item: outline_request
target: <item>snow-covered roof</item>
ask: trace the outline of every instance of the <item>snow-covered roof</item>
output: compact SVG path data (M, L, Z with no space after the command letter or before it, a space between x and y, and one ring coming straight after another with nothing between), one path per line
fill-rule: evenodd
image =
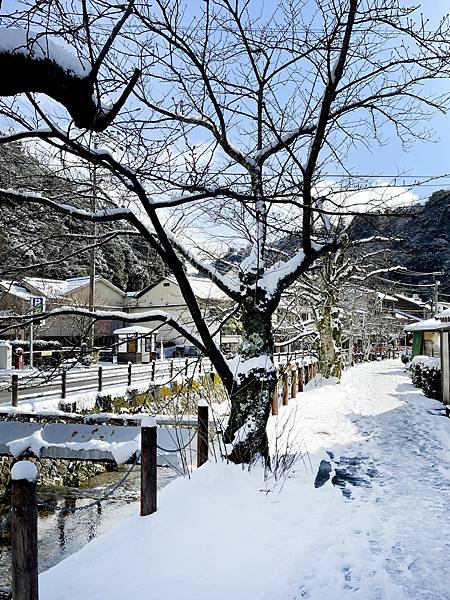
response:
M206 278L197 277L189 276L188 278L194 293L197 298L203 300L219 300L227 298L226 294L216 285L210 280Z
M188 276L188 280L196 297L201 300L222 300L227 298L227 296L220 288L207 278L195 276ZM171 282L174 286L179 286L179 285L175 278L171 276L165 276L157 282L146 287L139 291L127 293L127 296L139 298L152 289L161 283L165 281Z
M49 298L56 298L64 296L73 291L83 287L89 285L90 281L90 276L81 276L83 277L70 278L63 280L43 278L39 278L28 277L24 279L25 284L27 284L41 291L46 296ZM115 290L123 294L124 292L116 286L98 274L95 278L96 282L102 281Z
M450 309L446 309L437 314L436 316L405 327L405 331L433 331L450 329Z
M377 295L378 299L391 301L396 302L398 302L398 298L391 296L390 295L378 292Z
M450 328L450 323L441 321L435 318L431 318L426 320L406 326L405 329L407 331L436 331L448 329Z
M400 312L395 312L394 315L395 318L401 320L409 320L409 317L404 314L403 314Z
M422 308L430 308L430 305L425 302L418 297L416 296L411 297L396 293L395 294L396 298L400 300L404 300L411 303L416 305Z
M404 319L406 319L410 321L414 321L416 322L421 321L421 319L417 314L415 315L409 312L400 310L395 310L395 315L394 313L395 318Z
M25 288L16 282L13 282L5 280L0 280L0 286L4 289L4 293L5 292L20 298L24 300L30 300L32 294Z
M127 326L129 327L125 327L117 329L113 331L113 334L117 335L122 334L148 334L152 332L153 330L147 327L141 326Z
M63 296L74 290L89 284L90 278L88 277L82 277L65 280L61 280L53 279L28 277L24 279L25 283L41 291L45 295L50 298L55 298ZM99 279L96 276L96 281Z

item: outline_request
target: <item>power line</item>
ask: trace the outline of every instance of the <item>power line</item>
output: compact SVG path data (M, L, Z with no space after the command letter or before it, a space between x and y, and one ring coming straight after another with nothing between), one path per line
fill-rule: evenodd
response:
M407 270L403 270L401 271L397 271L396 273L401 275L414 276L428 276L441 275L445 275L445 271L424 272L413 271Z
M396 286L405 287L421 288L425 287L428 288L432 288L436 285L434 283L430 284L411 284L403 282L396 281L384 278L380 276L376 276L383 281L391 284Z

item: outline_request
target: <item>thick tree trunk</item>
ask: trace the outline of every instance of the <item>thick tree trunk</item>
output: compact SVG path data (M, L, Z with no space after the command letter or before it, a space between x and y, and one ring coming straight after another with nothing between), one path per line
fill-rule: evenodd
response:
M321 318L317 321L317 327L320 338L319 361L319 369L321 374L325 377L335 377L340 378L343 370L343 360L341 346L341 330L339 321L333 316L333 306L329 303L325 303L323 307Z
M242 322L243 330L240 354L233 359L232 369L235 381L232 389L228 390L231 400L231 414L224 437L228 459L236 463L250 463L262 457L267 464L269 460L269 451L266 427L270 413L272 400L276 382L276 374L273 362L273 341L271 319L271 314L264 301L256 302L254 297L248 297L243 305Z

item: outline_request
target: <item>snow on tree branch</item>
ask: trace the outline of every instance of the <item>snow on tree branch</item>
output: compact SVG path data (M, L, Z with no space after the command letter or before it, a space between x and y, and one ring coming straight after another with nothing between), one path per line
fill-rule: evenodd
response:
M113 121L129 96L141 74L137 68L131 76L127 85L115 104L103 103L97 95L98 86L97 79L99 64L92 69L90 65L56 43L48 34L15 27L0 28L0 67L2 74L0 81L0 96L12 96L23 93L38 92L46 95L63 105L69 112L78 128L84 128L94 131L104 131Z
M134 214L131 210L122 207L101 209L94 212L78 208L70 205L59 203L38 193L24 192L7 188L0 188L0 197L12 201L20 201L40 204L54 209L64 214L77 218L94 222L98 222L122 220L132 221L136 218Z

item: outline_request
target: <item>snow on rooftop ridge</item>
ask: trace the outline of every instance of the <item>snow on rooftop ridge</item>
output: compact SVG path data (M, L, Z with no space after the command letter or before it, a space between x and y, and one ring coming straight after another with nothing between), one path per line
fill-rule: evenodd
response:
M25 288L16 282L9 281L5 280L0 280L0 286L4 288L4 293L8 293L15 296L25 300L30 300L32 294Z
M83 277L70 278L63 280L35 277L25 277L24 282L37 289L49 297L60 297L74 290L89 284L90 278L89 276L81 276ZM101 275L97 275L94 280L97 282L101 279Z
M450 324L439 320L435 318L431 318L406 326L404 331L435 331L449 328Z
M20 28L10 27L10 28L0 28L0 53L13 54L21 54L39 60L49 59L68 73L79 78L85 78L90 71L90 66L79 58L73 53L57 44L48 34Z
M397 293L395 293L396 298L407 301L423 308L430 308L430 307L426 302L422 300L416 295L412 296L408 296Z

